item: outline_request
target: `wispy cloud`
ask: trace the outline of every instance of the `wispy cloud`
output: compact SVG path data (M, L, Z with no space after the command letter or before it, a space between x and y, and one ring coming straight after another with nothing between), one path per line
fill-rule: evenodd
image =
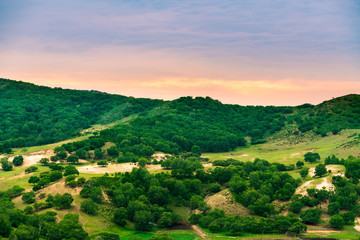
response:
M274 87L286 79L291 79L299 86L306 82L310 83L331 81L358 82L360 74L360 29L357 25L360 21L360 4L358 0L332 1L323 0L313 1L280 0L268 1L243 0L239 1L144 1L122 1L108 0L104 1L66 0L41 1L29 0L16 0L12 1L0 1L0 75L11 78L18 78L22 76L22 80L35 80L39 76L48 76L50 81L58 81L59 77L73 81L73 86L85 84L90 78L95 89L117 80L120 84L131 81L139 86L164 81L160 86L164 87L172 81L179 80L179 84L201 83L204 89L207 82L215 87L217 79L221 79L220 84L224 84L223 90L236 89L235 85L244 88L254 81L252 88L270 89L267 85ZM176 93L164 91L157 96L169 96ZM313 85L308 84L308 92L312 91ZM226 88L225 80L233 88ZM188 79L185 83L179 79Z

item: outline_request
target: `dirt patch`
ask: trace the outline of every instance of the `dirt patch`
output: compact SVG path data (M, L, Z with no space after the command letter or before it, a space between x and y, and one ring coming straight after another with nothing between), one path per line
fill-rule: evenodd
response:
M297 188L295 194L297 194L306 195L307 193L307 186L315 180L311 180L309 181L308 181L302 184L302 185Z
M199 236L204 239L207 239L207 235L203 232L202 231L197 225L192 225L191 227L194 233L195 233Z
M13 162L14 157L21 155L23 156L24 160L22 166L23 167L27 167L38 163L42 158L46 158L50 159L50 157L55 155L54 151L51 149L47 149L49 150L43 150L35 152L27 153L29 154L24 154L14 155L9 158L9 161Z
M326 166L327 170L331 170L331 173L335 176L340 176L344 177L345 176L343 172L341 171L341 167L338 165L328 165Z
M213 164L211 163L204 163L203 166L204 168L208 168L213 166Z
M226 189L222 191L211 196L205 198L205 202L210 205L213 209L218 208L224 210L225 214L232 215L240 215L244 216L249 215L247 209L240 204L236 202L233 196L229 190L230 189Z
M309 148L311 149L306 149L298 152L296 153L291 154L292 157L294 157L304 154L308 152L312 152L316 150L318 148Z
M83 173L100 174L110 173L123 172L131 172L133 168L138 168L138 165L135 163L123 163L121 164L110 164L104 167L99 166L96 164L94 164L86 166L79 167L77 168L79 172ZM162 170L162 169L161 165L146 165L146 169L150 171Z
M360 232L360 219L358 216L355 220L355 224L354 229L359 232Z
M154 160L160 161L161 160L165 160L170 157L172 156L169 154L160 153L156 153L154 154L150 157Z
M324 189L328 191L331 191L335 189L335 187L326 176L324 179L323 177L323 181L320 184L316 185L316 189L320 189L318 190Z

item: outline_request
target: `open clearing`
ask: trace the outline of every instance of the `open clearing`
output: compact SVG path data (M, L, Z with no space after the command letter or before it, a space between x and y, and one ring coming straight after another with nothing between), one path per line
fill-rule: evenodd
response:
M23 167L27 167L36 164L43 158L47 158L49 159L50 157L55 155L53 150L51 149L47 149L49 150L43 150L29 153L25 154L19 154L9 157L9 161L13 161L14 157L21 155L23 156L24 160L22 166Z
M360 130L356 129L354 130L343 130L338 134L325 137L316 136L312 139L305 142L300 142L296 144L291 144L285 143L280 140L276 140L270 141L264 144L257 145L253 145L246 147L240 147L233 151L220 153L204 153L204 157L208 157L210 161L219 160L224 160L230 158L242 161L251 161L257 158L264 159L273 162L277 162L285 164L294 164L298 161L304 159L303 155L307 152L315 152L319 153L322 159L333 154L339 158L347 158L350 154L356 157L360 157L360 153L359 149L360 145L360 140L356 139L354 135L360 133ZM347 145L347 143L356 141L356 144Z
M123 163L119 164L110 164L104 167L93 164L85 166L79 167L77 168L80 173L99 174L111 173L122 172L131 172L133 168L138 168L138 165L134 163ZM162 169L161 165L146 165L146 169L149 171L153 171L162 170Z

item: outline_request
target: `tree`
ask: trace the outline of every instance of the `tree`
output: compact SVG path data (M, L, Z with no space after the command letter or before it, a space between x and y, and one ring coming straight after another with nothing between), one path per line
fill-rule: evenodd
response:
M24 202L30 204L30 203L34 203L35 201L35 193L32 191L28 192L27 192L23 194L22 199Z
M9 236L11 231L12 231L11 223L8 214L0 214L0 236L4 237L8 237Z
M56 194L54 198L54 205L61 209L67 209L71 207L71 203L72 203L74 199L73 198L70 193L66 193L62 195L58 194Z
M50 158L51 162L56 163L59 159L59 157L55 155L56 156L51 156Z
M306 178L309 172L309 168L305 167L304 167L300 170L300 174L302 178Z
M50 165L49 164L49 159L47 158L42 158L41 160L40 158L40 162L39 160L40 164L42 164L44 166Z
M324 164L320 164L316 166L315 169L315 176L321 177L327 173L327 170L325 165Z
M112 157L116 157L120 154L119 153L116 147L116 146L111 146L111 147L107 149L108 156L109 155Z
M1 158L2 169L5 171L11 171L13 168L12 164L5 158L3 158L2 160Z
M28 181L28 183L38 183L40 179L38 178L40 177L35 176L31 176Z
M199 156L201 156L202 152L201 153L201 148L197 145L193 145L191 149L191 151L194 155Z
M73 154L69 156L66 160L67 162L74 163L78 163L79 161L79 159L77 155L75 154Z
M303 205L304 204L299 201L293 201L295 202L291 202L290 205L290 211L294 213L300 213L303 206Z
M316 224L320 221L321 211L318 209L310 209L303 211L300 213L300 217L303 222L307 224L312 224L312 225Z
M140 167L145 167L148 162L145 158L140 158L138 163Z
M135 212L134 219L135 226L136 230L143 231L150 231L152 228L153 223L154 219L150 211L146 210L143 210Z
M296 236L300 234L301 233L306 232L307 228L308 227L304 224L300 222L295 222L293 225L288 228L288 234L294 236Z
M93 202L91 199L88 199L84 200L81 204L81 210L90 215L96 215L99 207L97 203Z
M331 202L333 203L329 203L328 208L328 213L331 215L338 214L340 211L341 207L339 203L337 202Z
M16 230L12 232L9 238L9 240L35 240L39 239L38 232L36 228L32 226L25 225L21 224Z
M23 159L24 161L23 156L20 155L15 157L14 156L13 163L15 166L21 166L23 163Z
M79 173L75 166L71 165L67 166L65 168L64 176L66 176L70 175L75 174L79 175Z
M104 167L108 165L108 164L107 160L101 160L97 162L97 166L98 165L102 167Z
M63 150L59 152L58 152L56 156L61 160L67 159L66 158L68 154Z
M71 239L81 240L85 240L87 238L88 234L84 231L82 227L79 223L79 215L77 214L69 213L67 214L66 214L63 220L59 222L60 223L56 225L52 225L48 231L47 235L47 239L50 240Z
M354 213L349 211L350 212L346 212L342 214L341 215L345 223L345 225L349 225L354 223L355 219L355 217Z
M304 166L304 162L302 161L297 161L296 165L298 168L302 168Z
M49 178L50 182L54 182L62 178L63 176L63 175L60 171L56 170L51 172L50 171Z
M344 227L345 223L345 222L340 214L336 214L334 215L330 218L329 223L330 227L337 229L342 229Z
M96 148L94 152L95 159L102 159L103 158L103 154L104 154L102 150L100 148Z
M304 155L304 159L306 163L307 162L313 163L319 160L320 160L320 155L317 153L308 152Z
M27 214L32 214L33 212L33 207L29 205L30 206L26 206L24 209L24 213Z
M123 207L117 209L116 210L114 214L113 222L120 226L122 226L122 227L126 225L127 214L127 210Z

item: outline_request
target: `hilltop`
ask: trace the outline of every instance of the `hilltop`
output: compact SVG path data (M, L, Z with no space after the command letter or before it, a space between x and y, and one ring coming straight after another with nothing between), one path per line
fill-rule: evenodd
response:
M172 101L168 101L128 97L95 91L84 91L45 87L23 82L4 79L0 79L0 113L2 117L0 121L0 152L8 152L10 148L41 145L57 142L81 135L81 131L95 124L105 124L115 122L130 117L130 122L113 127L114 131L127 131L142 135L154 134L167 141L166 146L157 150L163 151L171 145L175 152L180 151L188 151L195 145L200 147L202 151L221 152L231 150L238 146L263 143L290 124L296 127L290 135L298 135L311 131L322 136L329 134L336 134L343 129L360 128L360 96L353 94L326 101L318 105L305 104L295 107L255 106L244 106L224 104L208 97L183 97Z

